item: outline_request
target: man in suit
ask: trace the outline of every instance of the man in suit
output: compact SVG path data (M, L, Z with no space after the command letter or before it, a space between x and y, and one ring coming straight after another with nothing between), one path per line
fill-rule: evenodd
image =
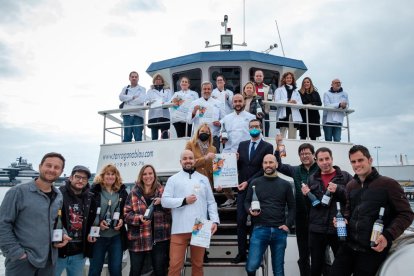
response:
M261 135L262 131L262 125L260 120L252 119L249 123L249 131L251 138L250 140L242 141L239 145L237 153L238 153L238 174L239 172L238 180L240 184L238 186L237 209L237 225L238 247L238 254L232 261L232 263L238 263L246 261L247 239L247 229L246 225L247 219L247 213L244 207L244 201L245 201L248 183L252 180L254 175L261 170L264 156L268 154L273 154L273 145L263 140Z

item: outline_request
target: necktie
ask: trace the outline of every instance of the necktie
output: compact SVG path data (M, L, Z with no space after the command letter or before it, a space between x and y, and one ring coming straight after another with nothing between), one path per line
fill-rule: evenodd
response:
M251 142L250 155L249 161L250 160L252 160L255 152L255 146L256 142Z

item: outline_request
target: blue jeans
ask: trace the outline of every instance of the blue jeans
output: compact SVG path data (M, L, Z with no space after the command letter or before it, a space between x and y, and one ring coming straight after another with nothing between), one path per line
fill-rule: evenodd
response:
M137 141L142 141L143 122L143 118L135 115L123 115L124 133L124 137L123 142L131 142L132 140L132 136L134 136L134 140ZM138 126L135 125L140 125Z
M284 261L285 251L287 244L287 232L281 229L273 227L255 226L252 233L250 240L250 244L248 258L246 265L246 270L249 275L255 275L257 269L259 268L263 258L263 256L268 246L270 246L273 272L273 275L282 276L284 275Z
M323 127L325 139L325 141L331 141L340 142L341 138L342 124L328 123L326 123Z
M71 256L67 256L66 258L58 258L57 260L55 272L56 272L55 276L60 276L65 269L66 269L66 275L69 276L82 276L85 264L86 258L84 258L83 253Z
M122 259L123 255L122 244L120 235L118 235L109 238L105 237L99 237L93 246L93 256L90 260L89 276L100 276L104 263L106 253L108 252L108 269L111 276L122 276Z

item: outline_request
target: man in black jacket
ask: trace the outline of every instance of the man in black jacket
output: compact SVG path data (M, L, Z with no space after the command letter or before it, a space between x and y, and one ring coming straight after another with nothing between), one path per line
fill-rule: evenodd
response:
M265 155L273 153L273 145L263 140L261 135L262 129L261 121L254 119L249 122L249 131L251 139L240 143L238 149L238 160L237 164L238 170L238 181L239 179L237 202L237 225L238 247L238 254L232 261L232 263L238 263L246 261L247 241L247 228L246 224L247 220L247 213L244 207L244 203L246 196L246 191L248 184L253 178L256 173L262 169L262 162Z
M91 257L87 254L89 245L87 240L90 228L95 217L96 211L96 207L89 191L89 187L88 180L91 176L89 169L83 166L79 165L74 167L70 176L67 182L59 188L63 196L62 219L62 223L68 234L71 239L65 247L59 249L59 255L56 267L56 275L61 275L65 269L68 276L82 275L85 264L85 257Z
M309 246L311 254L311 276L318 276L322 275L325 259L325 253L329 244L335 256L339 247L339 241L333 223L333 219L337 213L336 202L340 202L343 209L346 203L345 186L353 177L347 172L342 170L338 167L333 165L332 153L330 149L325 147L321 147L315 152L316 161L319 168L311 177L307 186L302 187L303 194L307 196L310 191L323 203L310 207L309 220ZM324 197L324 195L328 196L328 193L330 198Z

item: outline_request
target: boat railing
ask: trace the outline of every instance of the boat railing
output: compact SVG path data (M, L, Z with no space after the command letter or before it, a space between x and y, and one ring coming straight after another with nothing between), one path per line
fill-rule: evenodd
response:
M97 112L104 117L103 126L103 144L105 144L107 140L107 135L108 133L119 137L122 142L123 132L125 127L121 118L116 116L116 115L128 112L128 113L142 111L146 111L152 108L151 105L144 105L126 109L114 109L101 111ZM340 109L336 108L311 105L307 105L284 103L279 103L267 101L263 101L264 104L269 106L280 107L287 107L299 109L305 109L306 117L309 118L309 110L327 111L340 112L344 113L346 120L346 124L342 125L329 125L332 127L338 127L347 131L348 142L350 142L350 124L349 115L355 111L352 109ZM152 123L147 123L147 112L144 112L144 124L128 126L129 127L143 126L143 140L148 140L147 131L148 131L147 127L164 124L166 122ZM309 126L316 125L323 127L322 121L318 124L314 123L309 123L309 119L307 119L302 122L294 122L295 124L306 125L307 133L307 140L309 140ZM170 108L174 104L168 103L154 108ZM276 123L280 121L276 119L265 120L269 122ZM108 120L116 124L109 126Z
M288 107L297 109L301 109L305 110L306 117L302 118L304 122L291 122L299 125L306 125L307 135L307 140L310 140L309 133L309 126L314 125L322 127L324 126L323 121L318 124L314 123L309 123L309 110L327 111L344 113L346 120L346 125L328 125L331 127L337 127L342 129L346 129L347 133L348 142L350 142L350 124L349 115L355 111L355 110L347 108L346 109L342 109L330 107L326 107L313 105L293 104L289 103L278 103L270 101L263 101L264 105L277 107ZM282 122L276 118L275 120L263 120L274 123ZM282 121L285 122L287 121Z

